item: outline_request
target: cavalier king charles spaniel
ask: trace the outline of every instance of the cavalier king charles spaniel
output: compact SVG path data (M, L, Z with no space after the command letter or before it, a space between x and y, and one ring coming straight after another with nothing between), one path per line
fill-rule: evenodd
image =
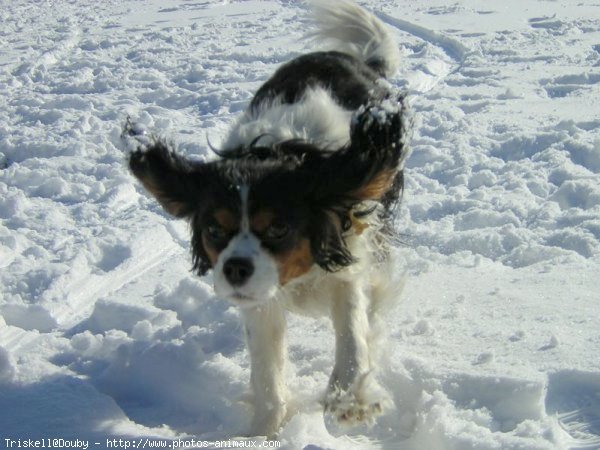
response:
M251 435L275 436L286 418L288 395L284 379L286 310L307 315L330 315L335 332L335 362L323 402L327 418L348 425L372 422L385 406L386 396L375 380L376 358L375 322L385 300L398 294L398 282L393 276L390 248L394 212L403 190L403 166L408 153L407 140L409 126L404 97L385 80L394 74L399 64L399 49L385 25L373 15L350 1L313 1L317 30L314 35L328 50L304 54L281 66L257 91L247 109L231 127L215 159L207 162L192 161L176 153L164 140L153 138L138 144L128 160L132 173L169 214L190 221L193 268L200 276L212 270L216 295L240 307L250 357L254 412ZM124 133L135 138L136 130L129 121Z

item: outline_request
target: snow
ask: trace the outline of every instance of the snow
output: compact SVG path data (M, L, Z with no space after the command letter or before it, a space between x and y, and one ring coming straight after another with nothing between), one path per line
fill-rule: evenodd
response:
M250 420L246 400L249 371L237 310L214 297L211 274L201 279L192 274L186 225L167 216L128 174L120 134L129 114L144 129L175 142L180 152L200 159L211 158L207 139L217 146L229 124L239 116L262 81L280 64L311 47L300 39L309 29L307 4L280 0L214 1L159 0L53 1L0 1L0 334L0 447L9 439L46 438L89 439L94 448L107 448L106 439L227 439L242 435ZM390 83L408 90L415 120L411 155L406 164L406 190L397 225L401 235L399 273L406 273L406 287L386 324L389 337L379 378L394 402L373 426L333 433L325 426L319 402L333 364L333 336L328 321L289 316L290 384L293 414L278 436L284 449L402 448L407 449L600 449L600 335L597 279L600 269L600 21L595 1L561 2L529 0L443 2L439 0L363 1L391 27L402 52L401 69Z

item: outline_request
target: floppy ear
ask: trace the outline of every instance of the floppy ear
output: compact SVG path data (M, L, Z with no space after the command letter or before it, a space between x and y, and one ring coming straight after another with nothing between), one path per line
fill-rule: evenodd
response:
M376 104L371 104L361 107L354 116L351 124L350 143L345 147L328 155L315 170L319 185L318 187L319 195L329 197L334 204L340 202L349 206L367 200L381 201L390 195L390 190L398 190L402 175L401 171L406 152L407 125L406 110L402 96L396 99L388 98Z
M148 192L153 195L167 212L176 217L185 217L191 214L200 194L200 188L198 166L194 167L189 161L170 150L167 144L161 141L156 141L146 148L137 150L131 153L129 160L129 167L136 178L141 182Z
M354 206L364 201L371 200L380 202L383 206L382 214L388 214L398 198L402 183L402 167L406 152L407 128L408 124L403 98L385 99L378 103L364 106L355 114L351 126L351 141L344 147L334 152L325 152L313 147L304 149L297 173L293 172L285 174L291 186L301 186L310 205L312 217L308 227L311 238L311 249L315 262L324 270L335 271L352 264L355 260L347 246L344 233L352 226L352 221L356 214L369 214L373 209L350 213Z

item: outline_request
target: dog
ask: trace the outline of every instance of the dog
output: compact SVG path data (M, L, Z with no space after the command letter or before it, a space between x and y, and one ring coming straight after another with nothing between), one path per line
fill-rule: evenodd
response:
M318 30L312 37L329 48L300 56L281 66L257 91L248 107L227 134L215 160L204 162L192 161L177 154L163 139L154 138L131 151L128 164L133 174L169 214L190 222L193 268L200 276L212 270L216 295L239 306L251 361L251 384L254 408L250 435L275 436L286 419L288 394L283 376L286 359L285 332L285 311L330 316L335 330L335 363L323 401L325 414L342 424L372 423L385 406L385 395L374 378L376 363L375 324L380 306L396 294L396 282L390 278L389 240L393 233L391 224L403 190L403 166L408 152L407 137L409 126L405 97L385 81L397 71L401 54L390 33L379 19L350 1L312 1ZM135 135L134 127L128 126L128 135Z

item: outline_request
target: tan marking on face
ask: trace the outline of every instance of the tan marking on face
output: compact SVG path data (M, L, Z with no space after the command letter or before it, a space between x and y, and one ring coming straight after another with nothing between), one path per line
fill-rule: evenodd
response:
M300 240L296 246L284 254L274 256L278 263L280 284L284 285L293 279L302 275L309 271L312 266L314 261L310 247L310 242L306 237Z
M217 224L224 230L229 233L235 233L239 228L239 221L234 213L230 210L226 208L220 208L212 215ZM202 234L202 243L205 251L213 267L216 265L220 253L211 243L204 232Z
M213 266L214 268L216 264L219 256L219 252L213 247L210 244L207 239L205 235L203 233L202 237L202 241L204 249L211 263L212 268Z
M384 170L379 173L367 184L351 192L350 195L361 200L378 200L382 198L384 194L388 191L392 184L396 173L395 169L389 170Z
M225 230L229 232L236 232L239 228L239 221L234 213L230 210L226 208L221 208L214 213L214 217L218 224Z
M275 218L275 214L271 211L267 209L260 210L252 215L250 222L250 226L253 231L261 235L271 224Z

